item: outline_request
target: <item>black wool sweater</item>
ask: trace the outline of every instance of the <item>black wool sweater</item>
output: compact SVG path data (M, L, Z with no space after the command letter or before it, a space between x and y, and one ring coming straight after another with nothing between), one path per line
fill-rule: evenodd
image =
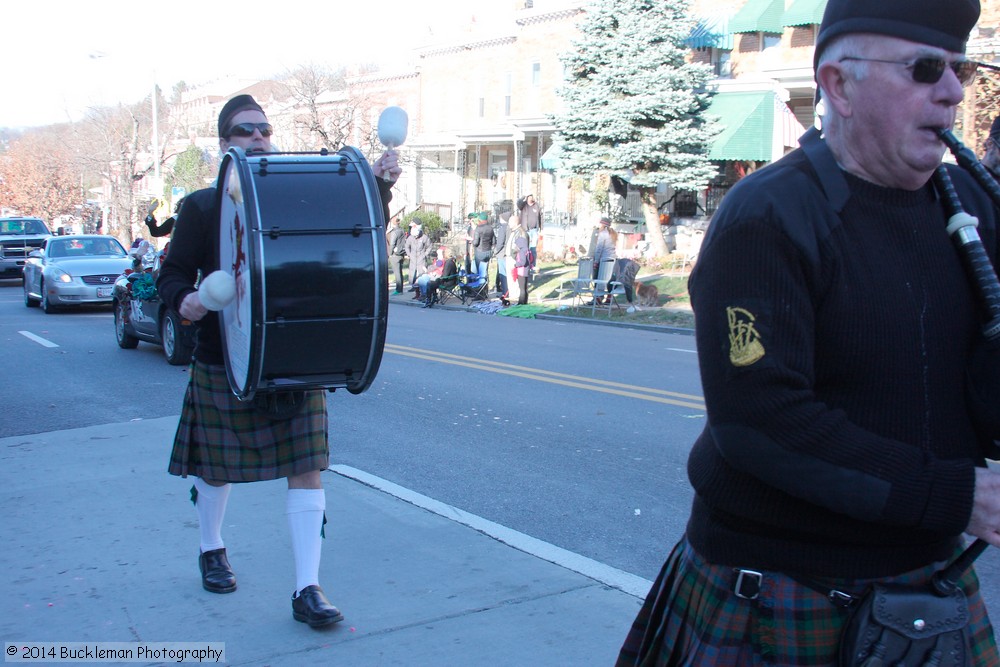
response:
M931 184L912 192L879 187L840 171L822 140L813 135L802 148L745 179L730 192L713 220L690 283L708 424L691 451L687 470L696 495L687 530L692 546L713 563L827 577L880 578L949 557L972 512L975 465L981 465L989 438L977 430L965 394L968 359L980 340L981 315L958 255L946 233L944 211ZM981 217L981 234L995 257L994 209L968 177L956 170L953 176L968 209Z

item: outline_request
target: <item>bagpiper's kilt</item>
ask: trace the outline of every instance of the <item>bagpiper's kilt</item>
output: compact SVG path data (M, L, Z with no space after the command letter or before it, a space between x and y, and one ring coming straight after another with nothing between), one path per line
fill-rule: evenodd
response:
M685 537L677 544L665 563L636 618L621 650L616 666L683 666L753 667L836 666L839 637L850 612L834 605L823 595L779 573L764 572L759 597L754 600L740 599L733 591L734 567L709 565L692 549ZM970 614L971 656L976 667L996 666L999 659L994 635L979 589L979 581L971 568L959 583L967 596ZM939 563L883 581L914 584L928 581ZM825 580L830 588L861 593L872 580L838 580Z
M257 410L252 401L242 402L232 393L224 366L203 364L196 361L190 367L191 378L186 393L168 469L170 474L182 476L192 475L208 480L224 482L246 482L279 479L329 467L329 450L327 438L327 417L325 391L308 391L300 413L288 419L272 419Z

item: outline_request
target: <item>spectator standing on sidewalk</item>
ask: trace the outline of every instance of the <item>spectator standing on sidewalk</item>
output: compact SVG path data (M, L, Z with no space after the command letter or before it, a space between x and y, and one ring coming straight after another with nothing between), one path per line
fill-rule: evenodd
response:
M489 214L484 211L477 214L478 223L473 232L472 246L476 263L476 270L484 280L488 280L488 272L489 262L494 252L496 241L496 236L492 226L489 222Z
M187 390L168 468L170 474L196 477L192 494L200 528L199 566L204 590L215 593L231 593L238 587L221 533L232 484L287 478L286 508L295 566L296 587L291 600L293 618L316 628L343 620L341 612L328 601L319 583L321 536L327 502L319 473L329 467L328 427L325 390L300 392L298 410L279 417L270 410L275 404L259 406L257 401L239 401L230 389L224 360L218 313L208 311L194 286L199 277L219 269L218 245L220 218L214 186L186 196L175 227L171 249L160 272L157 287L162 300L177 310L181 316L197 323L197 337ZM227 101L218 117L219 147L224 152L235 145L249 153L270 151L272 129L262 108L251 96L241 94ZM385 216L392 186L400 174L395 151L387 151L373 165ZM266 404L275 394L262 394Z
M529 248L531 252L531 267L534 271L537 258L537 252L538 242L542 225L542 214L540 206L537 203L533 194L529 194L518 202L520 224L526 231L528 239Z
M497 227L494 249L494 255L497 261L496 294L502 298L507 292L507 256L505 252L509 230L509 223L512 213L511 211L505 211L499 214L499 223Z
M998 353L985 345L976 292L946 231L947 216L932 178L946 150L934 129L951 127L976 67L964 58L965 43L980 14L979 0L829 0L818 35L813 63L825 111L822 132L810 128L795 151L739 181L716 211L689 283L708 422L690 451L687 470L695 494L686 532L667 559L635 621L617 665L766 665L777 667L838 665L839 638L849 614L833 590L860 596L874 583L922 586L964 546L963 532L1000 547L1000 472L988 469L984 457L997 458L1000 398L976 373L996 384ZM966 597L968 665L1000 665L994 634L973 568L957 582ZM986 253L997 264L997 210L967 172L945 166L966 209L977 218Z
M410 222L410 233L406 240L405 247L405 253L409 260L410 291L417 291L416 281L419 276L427 271L427 259L430 253L431 245L429 238L423 233L422 226L416 218ZM420 296L414 296L415 300Z
M517 218L512 217L508 226L508 231L504 254L506 258L507 280L507 293L500 299L504 305L508 305L512 302L520 300L520 284L518 280L518 272L516 266L519 250L518 239L527 239L527 233Z
M395 216L391 218L387 234L387 242L390 268L395 281L393 295L400 295L403 291L404 285L403 270L402 266L406 253L405 249L406 241L406 237L405 233L400 226L398 216Z

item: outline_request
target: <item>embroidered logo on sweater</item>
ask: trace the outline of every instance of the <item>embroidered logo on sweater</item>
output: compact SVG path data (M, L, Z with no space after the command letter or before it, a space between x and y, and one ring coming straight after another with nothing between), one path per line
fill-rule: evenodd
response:
M765 350L761 341L761 337L754 325L756 317L749 311L741 308L727 307L727 315L729 327L730 361L735 367L747 367L762 359L765 355Z

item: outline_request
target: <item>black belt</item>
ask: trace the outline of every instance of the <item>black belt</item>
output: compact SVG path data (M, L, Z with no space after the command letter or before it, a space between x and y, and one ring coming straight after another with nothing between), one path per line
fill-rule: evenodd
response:
M749 600L756 600L759 596L762 586L764 574L758 571L748 569L734 568L731 589L738 598ZM785 575L798 583L819 593L825 597L835 606L846 609L852 607L860 600L861 596L825 586L813 581L792 575Z

